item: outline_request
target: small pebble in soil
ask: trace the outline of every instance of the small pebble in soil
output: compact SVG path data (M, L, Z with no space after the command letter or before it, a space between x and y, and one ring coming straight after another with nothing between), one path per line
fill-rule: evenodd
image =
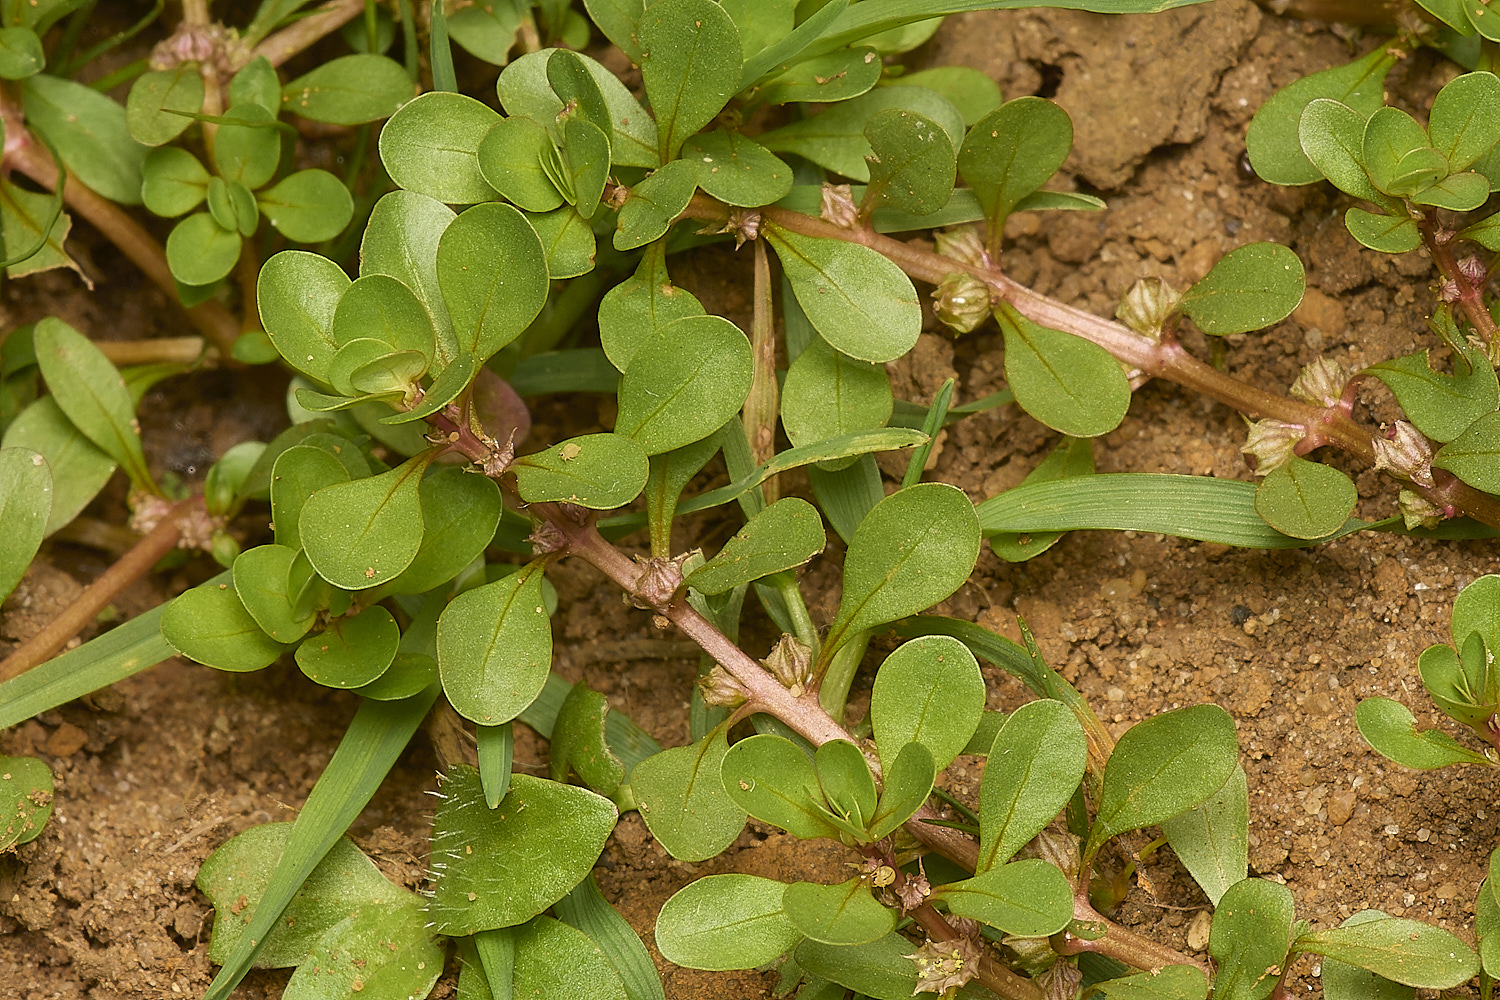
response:
M1206 910L1202 910L1195 915L1187 930L1186 941L1188 948L1193 951L1201 952L1207 949L1210 938L1212 922L1212 914Z

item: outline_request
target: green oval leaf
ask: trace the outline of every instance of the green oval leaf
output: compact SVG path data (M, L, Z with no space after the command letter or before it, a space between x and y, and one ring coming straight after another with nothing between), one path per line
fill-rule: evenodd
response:
M960 641L948 636L928 636L908 641L887 656L877 672L871 696L870 716L883 767L891 767L900 749L910 742L919 742L928 749L938 770L945 768L964 749L977 726L985 701L985 685L974 655Z
M751 875L725 874L705 876L683 887L664 904L656 921L655 940L664 958L682 967L712 970L750 969L774 960L795 945L802 936L783 913L782 899L787 887L778 881Z
M420 548L411 564L386 587L389 593L422 593L450 580L481 555L492 539L502 513L499 490L494 480L456 468L441 468L421 481L420 494L424 526Z
M1327 98L1346 104L1364 119L1382 106L1384 77L1397 60L1386 46L1378 46L1365 56L1351 63L1299 79L1275 93L1256 113L1246 133L1246 143L1249 159L1257 174L1270 183L1285 185L1309 184L1321 179L1321 174L1304 153L1298 138L1299 121L1305 107L1314 99Z
M613 243L616 250L631 250L655 241L665 234L690 201L697 187L698 169L688 158L670 161L629 189L627 200L620 208Z
M814 756L814 765L824 798L830 810L855 829L862 831L876 813L877 792L869 764L861 750L854 744L844 739L834 739L817 747Z
M1463 589L1454 602L1451 615L1450 632L1455 648L1462 647L1473 632L1478 632L1489 650L1500 650L1500 576L1488 574L1476 579Z
M1397 983L1366 970L1332 959L1325 959L1322 964L1322 983L1326 1000L1414 1000L1415 988ZM1389 919L1387 915L1377 910L1360 910L1344 921L1343 926L1357 925L1368 921ZM1484 953L1485 917L1477 915L1476 930L1480 938L1481 957ZM1481 889L1480 913L1484 910L1483 900L1489 894Z
M22 85L26 126L42 134L56 149L70 173L107 199L122 205L133 205L141 203L142 167L149 148L135 141L128 132L125 108L97 90L78 82L43 73L28 77Z
M126 124L132 138L148 146L160 146L176 138L194 122L191 116L202 111L205 88L199 66L186 61L171 69L143 74L132 84L126 103Z
M558 280L577 276L593 270L595 262L596 241L589 222L571 207L566 205L554 211L540 214L528 213L527 218L541 240L546 260L549 279Z
M891 764L884 768L884 785L875 811L867 827L870 838L878 840L886 836L908 820L925 802L932 790L936 773L931 754L922 743L911 742L902 747Z
M282 107L310 120L339 125L356 125L389 117L413 96L413 82L401 65L386 57L368 54L353 54L324 62L311 72L286 84L282 91Z
M237 557L232 568L234 588L245 607L262 631L279 643L292 643L302 638L315 621L316 615L311 609L299 615L293 608L294 595L288 592L289 574L298 551L285 545L271 544L248 549Z
M1415 221L1404 214L1392 215L1374 213L1353 206L1345 212L1345 226L1358 242L1371 249L1381 252L1393 254L1405 253L1415 249L1421 245L1421 235Z
M1500 454L1500 412L1491 411L1475 419L1462 434L1439 449L1432 461L1433 467L1447 470L1469 485L1485 492L1500 492L1500 468L1495 460Z
M7 851L36 839L44 829L53 812L54 780L49 767L36 757L0 757L0 851Z
M837 836L837 829L824 817L822 791L812 764L801 750L789 740L773 734L759 734L738 742L729 748L722 765L722 784L730 799L751 816L777 826L802 839Z
M620 382L617 432L633 439L649 456L667 452L707 437L738 411L749 393L754 367L748 339L734 324L719 316L694 316L681 319L661 328L653 339L638 348Z
M1015 310L1008 302L1002 302L993 312L1005 338L1005 373L1017 400L1026 411L1047 426L1076 437L1093 437L1112 431L1123 418L1130 404L1130 386L1119 363L1104 348L1076 336L1038 325Z
M349 224L353 213L353 200L347 187L326 170L310 169L294 173L257 195L257 204L273 227L289 239L304 244L333 239Z
M446 607L439 620L437 635L438 661L446 696L460 715L484 725L498 725L514 718L534 700L546 683L552 652L551 630L542 595L542 565L533 563L502 578L459 595Z
M1289 315L1301 301L1305 287L1304 270L1299 258L1287 247L1271 243L1253 243L1238 248L1221 258L1208 274L1184 293L1180 307L1205 334L1222 335L1245 332L1270 326Z
M441 972L446 952L446 945L433 939L422 899L414 893L402 892L396 900L387 898L357 906L318 938L314 947L288 981L282 1000L319 1000L330 995L361 995L372 1000L395 1000L428 994Z
M946 902L951 913L978 920L1011 935L1022 937L1044 937L1062 930L1072 918L1072 891L1065 876L1056 866L1039 859L1027 859L998 866L969 879L943 885L934 892L934 896Z
M289 250L273 255L261 269L257 282L257 302L263 325L277 351L294 368L318 380L324 380L328 366L340 345L332 332L338 303L352 281L336 263L318 254Z
M607 796L614 795L625 775L624 763L611 751L605 738L605 721L609 711L608 701L603 695L590 689L583 681L572 686L558 711L550 739L549 776L556 781L565 781L571 771L593 790Z
M492 109L470 97L452 92L432 91L409 101L396 112L381 130L379 140L380 158L394 181L403 188L452 204L467 204L492 200L497 193L486 181L480 167L478 151L482 141L501 117Z
M1162 831L1175 852L1201 888L1215 905L1230 887L1245 878L1248 868L1248 796L1246 778L1243 768L1237 765L1231 777L1219 791L1188 811L1161 822Z
M791 191L794 173L787 164L755 141L739 133L719 130L701 133L688 140L683 148L682 158L696 165L698 186L709 195L731 205L757 207L777 202Z
M301 510L297 524L302 544L317 573L334 585L352 591L382 585L400 574L414 559L420 548L423 524L419 484L431 456L411 459L385 474L329 486L311 495Z
M1367 120L1362 145L1363 163L1373 185L1384 193L1397 196L1410 194L1448 172L1446 158L1430 147L1427 131L1403 110L1388 106L1377 109Z
M287 647L267 636L246 609L232 587L226 583L209 583L189 590L172 601L161 615L162 636L179 654L220 670L242 672L258 670L272 664Z
M1311 539L1327 537L1342 528L1357 503L1357 491L1352 481L1340 471L1293 455L1289 463L1268 473L1257 489L1255 499L1256 510L1273 528L1293 537Z
M37 400L20 413L6 429L1 446L6 449L27 450L43 456L50 471L51 483L50 509L46 519L44 535L50 535L69 522L93 499L109 480L116 467L115 462L92 442L68 419L52 396L48 395Z
M648 246L634 275L610 289L599 305L598 317L601 345L610 363L622 372L628 367L636 351L668 324L678 319L704 315L703 307L692 293L672 285L665 263L665 247L659 243Z
M1293 895L1285 886L1259 878L1240 881L1224 894L1214 915L1208 951L1218 963L1214 986L1216 996L1242 998L1259 998L1269 996L1276 984L1287 955L1295 913Z
M896 913L875 900L865 879L857 877L837 885L797 882L786 886L782 899L782 910L788 920L797 931L808 938L828 944L845 946L865 944L879 939L894 929Z
M512 775L510 791L495 810L487 809L477 769L459 764L448 772L433 825L432 846L434 885L427 912L436 932L450 937L521 924L559 900L588 875L615 824L618 813L612 802L586 790L518 773Z
M1238 751L1233 720L1222 708L1209 703L1157 714L1132 727L1119 740L1106 766L1091 844L1096 845L1120 833L1153 825L1184 812L1213 795L1229 778L1237 764Z
M750 519L740 531L726 543L716 556L693 572L685 582L702 594L714 595L724 593L739 585L803 564L823 550L826 538L821 519L813 505L799 498L788 497L777 501Z
M134 401L119 372L93 343L66 323L52 316L37 322L34 333L34 348L39 367L57 404L79 430L123 468L137 488L152 489L154 484L144 458L135 413Z
M330 327L331 336L340 350L356 340L371 340L384 345L388 351L417 351L430 361L435 352L435 333L432 321L424 305L410 289L396 278L382 274L368 274L345 286L335 309ZM328 382L336 383L330 363Z
M229 108L222 117L228 122L242 122L246 124L219 124L212 150L212 157L219 175L225 180L236 181L252 189L259 188L270 180L279 165L281 146L281 132L274 126L275 114L255 102Z
M0 603L5 600L22 578L40 546L51 511L53 489L51 472L44 457L39 453L19 447L0 448L0 523L6 527L0 538Z
M1072 710L1056 700L1037 700L1021 706L1007 718L989 749L980 791L980 852L975 871L986 872L1007 862L1061 812L1079 786L1087 761L1087 746L1082 727Z
M882 366L854 359L840 352L818 336L801 352L789 367L781 392L781 416L784 429L793 445L808 445L845 434L885 426L893 409L893 396L889 376Z
M570 439L544 451L517 459L510 469L516 473L518 493L528 502L566 501L591 509L604 510L622 506L639 495L647 480L648 462L645 452L632 439L616 434L596 434Z
M1397 208L1396 203L1375 188L1364 168L1363 144L1366 116L1344 104L1328 98L1319 98L1309 102L1302 111L1298 126L1298 140L1306 156L1319 172L1340 189L1356 197L1378 203L1387 208Z
M399 628L389 611L377 605L332 621L327 629L307 637L296 650L295 659L302 672L317 684L340 689L357 688L374 681L389 668L397 653L401 637Z
M545 996L548 991L579 1000L631 1000L619 973L597 944L584 932L552 918L537 916L521 928L515 938L515 955L511 986L515 997Z
M921 329L921 309L909 278L896 265L874 250L849 242L805 236L784 230L766 221L761 230L776 251L794 293L807 318L829 344L849 357L882 364L902 356L914 346Z
M437 276L460 348L481 364L523 332L545 305L549 290L548 269L541 240L525 216L510 205L491 203L475 206L461 213L442 234L437 251Z
M729 798L721 778L722 762L729 749L722 726L690 746L669 748L642 760L630 773L630 785L638 803L639 813L654 837L675 859L692 862L703 861L720 854L738 835L745 823L746 814Z
M657 124L661 163L675 158L684 141L714 118L738 89L742 61L738 32L730 16L713 0L658 0L641 16L637 33L640 41L642 81Z
M293 896L256 955L256 964L263 968L281 968L299 965L327 932L360 906L376 902L395 908L403 897L415 897L390 883L367 856L348 839L339 838ZM293 826L292 822L254 825L221 845L202 863L196 883L215 907L213 934L208 951L210 960L221 965L232 955L249 925L285 849Z
M0 78L11 80L21 80L41 72L46 64L46 55L40 39L35 31L25 26L0 27Z
M786 104L794 102L827 103L847 101L869 92L880 79L883 65L878 53L872 48L860 47L839 50L795 62L790 67L756 87L752 93L755 98L769 104ZM907 84L912 73L900 77L903 87Z
M527 117L514 116L496 121L479 144L477 151L478 166L485 182L521 209L532 212L547 212L562 206L564 199L541 166L542 157L553 154L551 140L543 127Z
M142 173L142 198L147 209L159 216L174 217L187 213L198 206L205 198L210 175L197 158L187 151L177 147L162 147L151 152L144 162Z
M272 521L278 544L293 551L301 549L300 517L303 508L312 495L322 489L340 483L347 483L352 477L351 473L334 453L312 444L299 444L288 448L276 458L271 475L270 494Z
M918 612L947 598L965 583L977 559L980 536L978 518L965 493L947 484L929 483L906 487L880 501L859 525L850 542L844 565L844 584L839 611L825 641L822 659L826 661L837 648L858 632Z
M1445 155L1453 171L1463 170L1491 149L1500 139L1500 80L1491 72L1475 72L1459 76L1444 86L1433 101L1429 117L1428 129L1432 145Z
M1494 371L1483 350L1465 346L1462 360L1454 358L1454 375L1433 371L1426 350L1370 366L1364 371L1385 383L1395 396L1407 418L1428 437L1440 442L1451 442L1482 417L1500 407L1500 392Z
M883 206L920 216L929 215L944 207L952 193L955 179L956 153L947 133L931 119L903 109L893 108L876 113L865 127L864 134L874 153L868 158L870 179L860 210L867 211Z
M1404 705L1387 698L1377 697L1361 700L1356 709L1355 720L1360 733L1378 753L1404 766L1420 770L1428 770L1463 763L1493 766L1489 759L1462 746L1448 733L1437 730L1416 730L1416 719Z
M456 217L454 212L438 200L412 192L396 191L383 196L377 203L366 226L360 249L360 275L385 274L398 279L416 294L432 319L437 336L436 361L445 366L457 354L458 346L438 276L437 255L442 235Z
M208 212L199 212L184 219L174 227L166 242L166 258L174 278L183 285L198 286L211 285L228 275L238 261L242 246L240 234L234 230L223 228Z
M899 934L891 933L872 943L851 947L826 944L805 939L794 952L795 961L807 972L853 990L858 994L877 1000L906 1000L917 995L918 970L915 964L908 956L913 950L912 942Z
M1070 118L1062 108L1042 98L1027 96L1006 103L979 121L966 135L957 157L957 170L979 199L993 232L998 230L1021 199L1041 187L1062 165L1072 147L1073 130Z
M610 148L607 134L591 122L580 118L573 118L564 123L564 138L560 159L566 178L565 187L570 189L571 200L581 218L590 219L597 210L610 169Z

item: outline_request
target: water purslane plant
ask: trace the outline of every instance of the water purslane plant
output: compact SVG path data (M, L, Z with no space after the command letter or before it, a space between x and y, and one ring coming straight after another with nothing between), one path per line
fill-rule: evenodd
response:
M0 662L0 724L10 725L178 653L223 671L257 671L289 655L310 681L362 695L361 707L295 823L252 828L205 861L199 883L216 906L211 997L227 996L252 965L296 968L286 995L426 996L456 947L462 995L662 996L643 944L600 895L589 874L621 811L633 808L674 858L701 862L725 850L749 818L848 848L851 877L837 885L720 874L692 882L662 908L655 939L667 960L707 970L780 965L784 989L806 997L943 995L1177 997L1285 997L1294 956L1322 955L1325 996L1455 986L1493 970L1448 931L1369 910L1321 931L1296 920L1286 887L1247 877L1247 787L1228 713L1202 704L1145 719L1117 741L1036 651L957 618L922 615L967 581L984 542L1013 562L1034 557L1072 528L1135 529L1255 548L1299 547L1362 530L1483 538L1500 526L1492 265L1499 229L1477 212L1500 185L1500 90L1493 42L1468 12L1468 48L1424 23L1358 62L1293 84L1262 108L1248 135L1251 164L1274 184L1329 182L1355 200L1345 219L1356 240L1388 254L1426 246L1442 277L1431 328L1452 372L1423 352L1353 372L1320 359L1281 396L1222 373L1181 346L1187 323L1213 338L1264 329L1289 315L1303 297L1302 265L1288 248L1259 242L1235 249L1187 290L1144 278L1108 321L1033 292L1004 273L1005 221L1015 212L1102 211L1098 197L1048 187L1073 145L1068 114L1038 96L1011 99L972 69L900 70L943 14L1018 4L885 0L792 4L671 0L423 9L340 3L286 24L301 5L272 0L236 35L185 4L182 26L136 72L125 105L42 68L73 65L80 15L6 22L18 48L56 36L47 58L10 66L28 99L5 113L17 169L63 190L55 199L7 186L43 242L11 272L65 264L63 204L89 218L183 304L221 358L290 367L289 428L270 442L237 445L185 496L153 478L134 415L142 394L181 361L118 368L97 344L52 318L3 341L0 593L13 589L45 538L73 520L118 467L129 476L139 543L53 624ZM596 693L553 675L549 565L569 556L593 564L637 606L703 649L685 747L662 748ZM1138 474L1095 475L1088 441L1117 427L1140 380L1172 380L1254 417L1245 447L1261 483ZM474 760L448 768L433 826L430 895L396 888L342 836L424 719L473 730ZM1114 837L1157 825L1216 908L1208 965L1109 921L1094 862ZM1012 402L1065 437L1024 484L979 503L922 473L937 432L965 415ZM912 350L923 324L916 282L931 287L937 316L959 334L995 321L1004 338L1006 391L956 406L951 382L926 405L896 404L884 366ZM179 544L211 552L224 572L78 649L55 655L122 587ZM671 282L671 258L710 239L746 245L755 317L744 331ZM1394 49L1434 43L1474 67L1441 89L1424 124L1379 100ZM614 394L615 428L529 450L527 396L557 390ZM1431 655L1434 694L1481 732L1494 712L1480 646L1455 625L1456 652ZM53 791L44 766L16 759L0 788L10 847L40 834ZM350 175L290 168L287 114L354 129ZM1399 480L1398 516L1362 521L1350 479L1307 456L1330 445ZM735 503L745 523L711 558L673 546L678 519ZM824 552L829 527L845 547L836 615L819 623L799 570ZM940 774L962 752L988 758L977 808L929 806ZM868 720L849 718L847 696L872 638L892 631L903 640L876 668ZM1388 386L1407 418L1383 433L1355 419L1356 386L1369 377ZM1006 714L986 711L980 658L1017 675L1038 698ZM458 90L450 42L499 67L495 108ZM353 51L284 83L276 67L342 24ZM517 720L551 740L550 777L511 773ZM783 636L769 651L741 648L739 621L751 595ZM595 29L641 70L637 93L583 51ZM178 221L162 248L126 212L135 204ZM899 487L887 495L875 454L911 450ZM1142 13L1180 4L1100 0L1051 5ZM690 484L719 455L729 483L690 495ZM234 518L268 503L271 533L245 534ZM597 315L598 348L566 339L587 313ZM781 473L805 469L811 498L782 494ZM1389 711L1370 740L1409 739ZM1461 38L1454 12L1423 5ZM640 555L616 543L644 529Z

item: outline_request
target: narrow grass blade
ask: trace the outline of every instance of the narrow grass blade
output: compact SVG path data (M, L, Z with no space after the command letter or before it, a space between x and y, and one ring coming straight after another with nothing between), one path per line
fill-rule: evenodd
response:
M985 537L1001 532L1068 531L1078 529L1132 530L1165 534L1241 547L1272 549L1302 547L1311 543L1276 531L1263 521L1255 509L1256 484L1234 480L1162 474L1107 474L1022 485L981 503L977 507ZM1369 527L1368 523L1351 517L1340 529L1320 540L1330 540Z
M214 978L203 1000L226 1000L250 968L258 947L304 880L370 800L439 695L439 685L432 685L425 692L406 700L389 702L364 700L329 763L312 790L293 827L284 852L241 944Z
M509 790L513 753L513 727L511 721L498 726L476 726L478 767L488 809L496 809Z
M666 1000L661 979L650 956L639 937L627 922L602 895L592 873L567 896L552 907L559 918L586 934L603 952L620 976L630 1000Z
M938 431L943 427L947 416L954 389L954 379L949 378L939 389L920 429L929 439L916 448L910 456L908 466L902 481L903 488L921 481L921 477Z

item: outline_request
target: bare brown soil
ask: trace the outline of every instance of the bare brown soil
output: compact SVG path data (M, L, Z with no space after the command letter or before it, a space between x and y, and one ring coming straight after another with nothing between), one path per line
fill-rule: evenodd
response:
M1443 925L1472 940L1472 904L1494 844L1495 774L1475 769L1419 774L1390 765L1367 748L1352 724L1357 700L1380 693L1406 702L1425 725L1437 723L1415 676L1418 651L1446 638L1450 606L1461 586L1495 566L1495 543L1438 544L1367 534L1300 551L1246 551L1155 536L1078 532L1029 564L1008 565L986 552L970 583L940 609L1015 635L1014 614L1025 615L1047 655L1117 732L1160 710L1211 700L1235 715L1251 790L1251 868L1292 888L1302 917L1324 927L1368 906ZM1229 338L1224 362L1234 374L1279 390L1321 352L1356 367L1423 347L1433 268L1420 252L1391 260L1352 243L1331 188L1273 189L1245 173L1243 133L1253 111L1280 85L1368 50L1378 39L1262 14L1249 0L1225 0L1164 15L1115 19L1046 10L952 17L920 58L976 66L999 81L1007 98L1040 91L1072 113L1078 140L1065 179L1108 198L1108 213L1015 217L1005 267L1044 292L1107 315L1134 278L1154 273L1185 287L1231 247L1257 239L1289 243L1308 264L1309 296L1292 318L1265 333ZM294 816L355 708L352 698L314 687L285 664L254 675L229 675L175 661L0 735L0 753L42 755L59 780L55 820L39 840L0 860L0 999L196 996L208 982L211 909L192 882L209 851L246 826ZM564 563L552 576L561 597L556 669L570 680L584 678L667 745L685 742L685 701L697 663L585 566ZM701 874L732 870L793 879L840 880L846 855L752 824L725 856L700 866L670 860L632 813L622 820L596 871L603 889L650 944L654 913L674 891ZM1095 446L1099 469L1251 478L1238 452L1245 424L1226 408L1157 383L1139 390L1125 423ZM189 479L233 442L275 431L279 380L260 372L243 380L212 372L157 391L147 404L148 451ZM82 225L77 228L102 294L90 299L68 274L4 287L3 329L54 311L102 340L184 332L175 313ZM971 418L948 432L929 478L957 483L979 501L1015 484L1044 457L1056 437L1012 407ZM419 885L436 757L420 737L350 833L394 880ZM957 342L933 332L894 369L898 394L925 403L946 375L958 375L960 401L977 398L1003 385L1001 342L993 328ZM1145 864L1156 895L1135 888L1118 918L1181 949L1203 897L1166 849ZM57 544L0 621L0 635L13 640L105 564L98 552ZM717 249L673 269L715 311L746 321L749 260ZM697 973L660 963L672 1000L765 996L774 975ZM536 439L545 442L611 423L609 405L553 399L538 404ZM1387 87L1405 107L1422 109L1455 68L1421 53L1397 67ZM814 615L828 622L836 609L838 546L809 570ZM1393 512L1394 486L1331 457L1357 476L1363 517ZM128 615L195 579L187 569L118 602ZM695 521L683 543L717 545L734 529L726 516ZM278 997L285 973L255 972L240 990L243 997ZM1024 693L988 667L993 708L1012 708ZM1363 414L1373 424L1396 416L1388 395L1366 387ZM961 760L948 779L959 795L975 792L982 766ZM545 742L523 738L517 758L526 769L543 766ZM1304 960L1295 971L1300 991L1319 996L1316 965ZM772 636L752 621L746 647L761 656ZM89 513L120 522L117 495ZM433 996L453 994L452 968Z

